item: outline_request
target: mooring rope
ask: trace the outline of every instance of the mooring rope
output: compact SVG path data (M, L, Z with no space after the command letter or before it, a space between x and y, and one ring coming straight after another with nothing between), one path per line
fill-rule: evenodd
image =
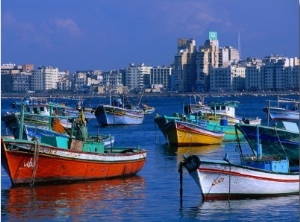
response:
M278 140L280 144L280 145L284 152L287 157L287 155L286 151L284 147L285 146L283 146L277 131L275 126L274 129L278 138Z
M39 154L40 144L37 139L34 139L34 160L32 172L30 184L31 188L34 185L35 181L35 177L38 165Z
M286 150L284 146L283 146L277 131L276 128L276 126L274 129L278 138L280 145L284 152L286 157L288 156L286 152ZM294 161L287 160L291 163L294 163L295 165ZM280 154L278 150L279 156Z

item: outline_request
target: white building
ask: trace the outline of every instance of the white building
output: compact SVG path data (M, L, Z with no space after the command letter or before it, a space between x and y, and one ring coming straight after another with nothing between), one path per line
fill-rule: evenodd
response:
M133 90L138 91L140 91L144 89L144 88L148 88L151 86L150 81L150 76L152 67L151 66L147 66L143 63L139 64L141 65L136 66L132 63L126 68L125 75L125 84L128 88L129 91Z
M245 67L236 65L231 65L227 67L211 68L209 74L210 78L210 91L213 92L227 92L240 91L245 89Z
M170 77L172 73L172 67L168 66L169 67L163 66L156 66L158 67L153 67L151 70L150 81L151 85L156 85L158 84L162 86L162 88L167 89L168 89L169 85Z
M32 83L31 81L32 86L31 88L36 91L43 90L57 89L57 82L59 82L60 81L62 77L60 73L59 72L58 68L48 67L40 66L42 67L39 67L35 70L32 71Z

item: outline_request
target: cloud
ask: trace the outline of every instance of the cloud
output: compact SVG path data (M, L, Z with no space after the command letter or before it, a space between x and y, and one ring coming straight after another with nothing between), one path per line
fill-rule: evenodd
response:
M16 24L16 20L12 12L8 11L6 12L5 12L2 18L2 25L5 26L12 26Z
M52 20L54 25L58 30L67 32L69 34L74 37L80 37L81 35L81 31L80 29L74 20L70 18L56 18Z
M223 15L219 15L208 3L197 1L192 1L187 2L187 1L170 2L166 2L158 3L155 8L156 12L153 15L153 19L160 19L160 24L164 26L164 30L169 32L184 33L188 35L197 36L201 35L205 33L212 23L217 24L223 23L223 18L221 19L219 18Z
M44 50L55 50L55 47L59 41L66 42L62 46L68 47L71 40L76 40L80 39L81 35L81 31L77 24L70 18L57 18L45 20L33 21L28 18L26 21L26 16L23 20L17 18L16 14L10 11L6 11L3 15L2 20L2 39L8 41L14 39L15 43L15 47L19 47L20 45L23 47L29 47Z

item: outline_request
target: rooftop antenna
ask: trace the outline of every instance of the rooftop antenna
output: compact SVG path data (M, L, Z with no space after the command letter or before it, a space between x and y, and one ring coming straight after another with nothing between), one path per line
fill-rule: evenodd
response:
M238 33L238 46L239 58L241 59L242 56L240 55L242 55L241 52L240 37L240 30Z

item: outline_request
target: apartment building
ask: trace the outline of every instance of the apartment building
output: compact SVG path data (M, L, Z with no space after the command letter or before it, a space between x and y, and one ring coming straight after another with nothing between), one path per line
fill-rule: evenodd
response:
M210 82L209 81L209 77L210 69L219 67L219 42L217 34L217 32L209 32L209 34L208 39L203 43L205 44L199 47L199 52L197 53L196 62L196 91L202 92L206 92L209 91Z
M172 67L170 66L155 66L157 67L153 67L150 71L151 71L150 78L150 84L153 85L161 85L163 89L169 89L169 86L170 78L172 74Z
M102 74L102 82L104 87L104 91L108 94L111 89L116 89L120 87L123 87L122 78L123 80L123 73L119 70L110 70L112 71L104 72Z
M148 88L151 86L150 81L150 76L152 67L151 66L147 66L143 63L142 63L139 65L134 65L134 63L132 63L126 68L125 75L125 87L126 85L129 91L140 92L144 90L142 89Z
M241 91L245 90L245 73L246 68L242 66L238 65L229 65L231 66L214 68L210 69L210 74L209 72L210 80L210 91L213 92L228 92Z
M261 61L263 62L263 66L261 68L262 75L264 82L263 89L268 90L284 90L287 88L294 88L298 87L298 74L296 70L299 72L299 64L297 59L295 58L291 58L275 55L269 55L271 56L267 56ZM291 82L294 81L296 82Z
M31 90L35 91L51 89L81 91L86 90L106 93L112 89L117 89L121 92L140 92L146 89L155 87L157 92L159 87L167 90L181 92L201 92L238 91L243 90L250 91L269 90L276 91L290 89L294 90L299 88L299 59L275 55L267 56L263 59L252 58L250 57L245 60L240 60L239 51L231 46L219 47L218 32L209 32L208 39L197 49L195 39L179 38L177 44L177 51L174 57L174 62L169 66L148 66L143 63L136 65L132 63L125 69L116 70L104 72L100 70L91 70L75 71L77 72L69 76L67 71L59 72L58 68L48 67L39 67L35 70L33 64L26 64L21 66L10 63L1 65L1 86L2 92L22 91Z
M20 72L20 73L12 75L12 91L15 92L25 92L30 91L30 82L32 74L27 72Z
M30 83L30 78L31 72L34 68L34 64L24 64L23 66L14 64L13 63L10 63L6 64L2 64L1 67L1 91L4 92L13 92L11 91L19 92L23 92L28 90L31 88Z
M195 74L196 68L195 64L196 54L196 43L194 39L188 39L180 38L179 40L178 38L177 53L174 59L173 70L172 75L174 75L173 80L174 78L174 90L181 92L195 91L195 81L196 79Z
M48 66L41 66L36 69L32 71L32 77L31 86L32 90L37 91L42 91L46 90L57 89L57 82L61 81L60 80L59 76L60 77L58 68L56 68Z

